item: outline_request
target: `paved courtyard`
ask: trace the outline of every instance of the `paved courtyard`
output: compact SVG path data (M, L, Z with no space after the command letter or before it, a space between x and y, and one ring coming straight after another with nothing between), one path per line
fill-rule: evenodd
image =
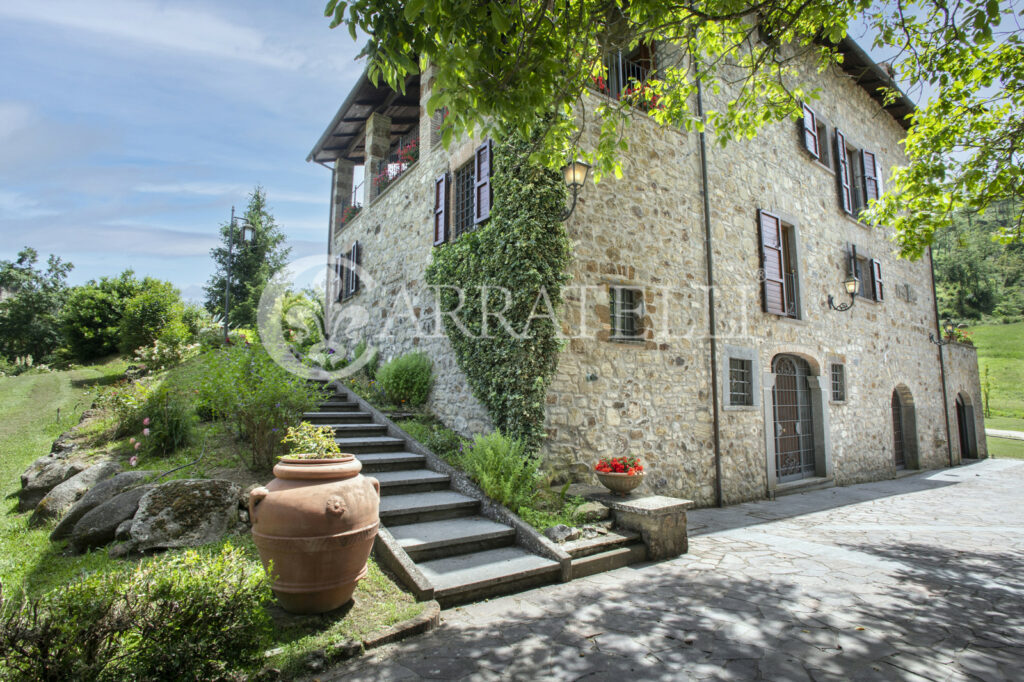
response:
M692 512L690 554L670 561L645 564L444 612L442 626L431 634L376 650L332 670L320 679L371 680L639 680L733 679L798 680L815 679L1022 680L1024 671L1024 461L988 460L947 470L926 472L894 480L815 492L721 509Z

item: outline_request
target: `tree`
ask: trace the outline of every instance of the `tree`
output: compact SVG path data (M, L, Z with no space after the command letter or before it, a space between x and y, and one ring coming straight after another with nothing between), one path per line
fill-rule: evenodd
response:
M71 289L58 319L64 342L78 361L88 361L116 352L118 348L120 325L126 303L143 290L144 284L137 279L132 270L127 269L117 277L103 277L98 281L92 280L85 284Z
M230 310L229 319L231 326L253 327L256 323L259 301L264 288L271 277L283 267L290 253L290 248L284 246L285 237L267 208L266 194L262 187L257 186L250 196L247 208L233 231L226 222L220 229L223 245L210 250L215 263L215 271L205 287L206 299L204 307L213 314L223 313L224 307L225 279L227 272L229 239L233 239L233 254L231 260ZM243 242L240 227L246 221L256 230L251 242Z
M545 0L411 0L402 4L381 0L328 1L326 11L334 26L346 24L354 38L360 31L370 37L364 50L370 79L403 91L406 76L431 63L436 75L426 114L447 108L441 134L445 144L476 131L502 138L513 129L528 139L537 120L549 120L535 155L552 167L560 166L571 152L593 161L596 176L619 171L617 157L629 144L624 134L632 115L648 115L663 124L713 132L720 143L755 135L762 126L801 114L801 102L818 96L797 66L810 57L821 71L842 59L835 47L856 17L864 18L877 32L876 46L898 49L897 71L908 87L932 86L937 97L917 111L907 146L913 164L898 175L872 215L876 221L895 226L904 256L920 257L936 230L949 224L958 205L982 210L998 199L1021 196L1024 180L1020 152L1024 121L1024 62L1018 33L993 33L1003 17L1015 19L1012 0L1002 8L997 0L967 0L959 4L921 0L890 0L874 5L866 0L769 0L746 2L727 0L567 0L558 3ZM613 54L657 42L672 44L639 91L615 101L588 99L585 94L609 74L605 65ZM600 137L595 149L573 151L588 105L600 121ZM698 83L723 101L719 107L702 115L695 104ZM1022 215L1005 235L1020 240Z
M57 319L66 291L65 279L74 266L53 255L48 256L46 271L36 267L38 252L26 246L13 261L0 261L0 288L9 296L0 302L0 357L11 358L32 355L35 360L44 359L58 348L61 340Z
M123 353L129 353L141 347L150 345L159 338L173 345L180 345L186 342L189 336L188 331L183 321L184 307L179 291L169 282L147 277L142 281L139 293L125 302L118 328L118 348Z

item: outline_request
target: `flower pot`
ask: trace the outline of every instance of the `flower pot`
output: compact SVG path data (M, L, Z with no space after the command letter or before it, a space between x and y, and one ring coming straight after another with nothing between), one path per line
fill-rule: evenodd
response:
M335 459L282 459L274 468L275 479L263 487L254 489L250 494L249 505L253 538L265 567L272 565L273 590L283 608L294 613L320 613L334 610L349 601L358 581L367 575L366 563L379 528L379 485L378 480L360 475L362 464L352 455L343 455Z
M643 480L644 473L629 474L625 473L613 473L595 472L602 485L609 489L614 495L625 496L640 485Z

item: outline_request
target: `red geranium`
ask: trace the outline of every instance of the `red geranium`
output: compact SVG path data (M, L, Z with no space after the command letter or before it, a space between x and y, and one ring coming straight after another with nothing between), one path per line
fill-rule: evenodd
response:
M595 465L595 470L602 473L612 473L632 475L638 475L643 473L643 467L638 457L621 456L608 459L602 459Z

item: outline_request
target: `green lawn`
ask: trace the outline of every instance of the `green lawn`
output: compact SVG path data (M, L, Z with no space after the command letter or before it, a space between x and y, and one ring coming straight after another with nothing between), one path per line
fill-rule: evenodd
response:
M78 422L82 412L93 403L96 387L113 382L123 374L126 364L116 359L105 363L76 370L0 378L0 491L3 507L0 513L0 581L5 599L22 594L33 596L55 589L87 573L126 570L134 563L110 558L104 548L79 556L64 555L63 544L48 541L53 524L39 529L28 528L29 513L17 513L20 474L35 459L49 452L53 440ZM420 614L425 604L418 603L371 560L367 578L358 584L354 605L348 612L278 623L273 645L281 650L267 662L283 671L289 679L304 672L304 661L311 651L347 639L358 639ZM201 465L177 475L198 476L231 474L224 467L238 461L236 441L226 442L222 424L211 424L202 426L197 443L160 462L168 468L192 460L205 446L206 454ZM96 431L97 449L106 452L128 451L123 442L104 440L100 423L90 431ZM233 537L229 541L243 548L252 562L260 561L250 537ZM174 551L153 557L154 562L173 555ZM245 476L249 472L237 471L237 476ZM209 431L209 441L202 437Z
M997 458L1005 458L1024 459L1024 441L1018 440L989 437L987 441L989 456Z
M995 426L994 417L1011 417L1020 422L1016 427L1024 426L1024 323L983 325L973 327L969 330L978 352L979 366L983 386L987 367L991 386L989 404L992 417L986 419L986 426L993 428L1016 428L1011 425Z

